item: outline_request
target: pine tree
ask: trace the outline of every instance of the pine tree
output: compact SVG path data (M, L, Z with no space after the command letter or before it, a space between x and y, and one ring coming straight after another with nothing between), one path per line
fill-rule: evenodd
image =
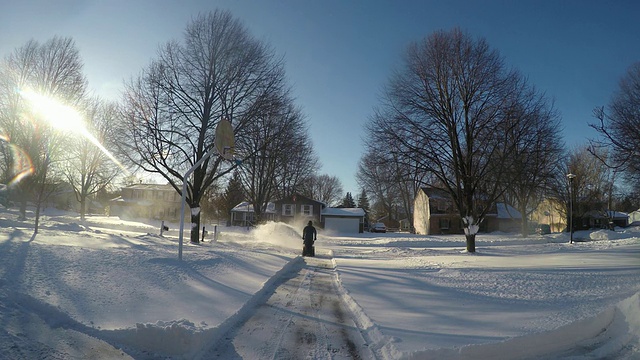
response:
M370 203L367 195L365 190L363 189L362 189L358 199L358 203L357 207L361 208L363 209L365 213L364 220L364 224L365 229L369 229L369 215L371 210L370 207Z
M345 197L343 198L342 207L347 208L354 208L355 206L355 202L350 192L347 192Z
M244 195L244 191L239 172L236 170L233 175L222 197L220 207L229 218L231 214L231 210L237 205L245 200Z
M363 189L362 189L358 199L358 202L357 207L361 208L367 213L371 212L370 211L370 203L367 195L365 190Z

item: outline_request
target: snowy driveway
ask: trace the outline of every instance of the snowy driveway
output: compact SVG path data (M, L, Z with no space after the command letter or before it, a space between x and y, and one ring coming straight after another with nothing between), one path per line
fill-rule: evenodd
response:
M374 358L351 314L348 305L344 303L335 272L335 264L328 254L319 253L317 258L305 258L305 262L301 269L285 278L264 303L257 307L247 320L227 333L218 345L210 351L206 358L237 359L369 359Z

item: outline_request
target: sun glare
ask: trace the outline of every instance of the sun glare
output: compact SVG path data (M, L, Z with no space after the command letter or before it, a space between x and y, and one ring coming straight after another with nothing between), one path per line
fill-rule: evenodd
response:
M37 114L41 116L46 120L54 127L62 131L66 131L80 134L93 143L97 147L112 161L124 171L129 173L120 162L87 130L80 113L72 107L65 105L54 99L37 93L31 90L22 90L19 94L29 102L32 110Z
M85 126L81 116L77 110L69 106L65 105L54 99L42 95L30 90L23 90L21 93L22 97L29 101L32 110L37 114L41 116L49 122L53 126L59 130L73 132L80 132L85 129Z

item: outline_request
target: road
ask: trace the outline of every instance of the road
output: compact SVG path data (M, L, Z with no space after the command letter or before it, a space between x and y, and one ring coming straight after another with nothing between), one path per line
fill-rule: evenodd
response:
M374 354L369 349L359 329L342 297L335 272L335 264L328 255L318 253L316 258L304 258L305 264L299 271L283 281L266 301L258 306L253 314L243 323L230 330L215 347L208 352L206 358L235 359L375 359Z

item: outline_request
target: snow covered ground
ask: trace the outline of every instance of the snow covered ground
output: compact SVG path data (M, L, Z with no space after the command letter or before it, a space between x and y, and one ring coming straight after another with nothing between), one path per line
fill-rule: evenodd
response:
M640 228L575 233L583 242L568 244L568 234L526 237L504 234L478 235L476 254L465 253L463 236L416 236L408 234L362 234L351 236L318 235L318 259L300 258L300 230L273 223L250 230L243 228L222 228L217 241L183 247L183 261L178 261L177 225L170 224L170 231L159 237L159 224L150 225L95 215L82 222L74 215L46 211L39 234L33 239L32 221L20 222L13 210L0 209L0 359L122 359L293 358L338 359L342 358L417 359L524 359L528 358L595 359L640 359Z

